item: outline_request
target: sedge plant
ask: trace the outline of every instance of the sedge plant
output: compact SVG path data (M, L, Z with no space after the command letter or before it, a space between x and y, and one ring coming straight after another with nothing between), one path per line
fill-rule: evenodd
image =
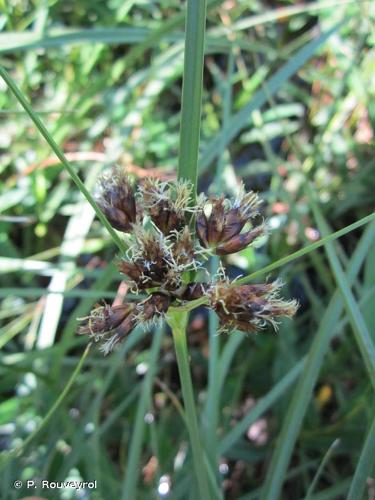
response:
M208 282L195 281L193 277L210 255L222 256L238 252L251 244L266 231L266 225L258 220L260 201L255 193L240 189L238 196L232 200L217 196L196 196L197 186L206 7L205 2L188 1L187 12L180 137L180 149L177 182L161 182L156 179L148 179L135 188L119 169L113 169L110 175L102 180L102 190L97 202L107 219L116 230L132 235L132 244L119 264L119 270L129 279L134 293L147 292L146 299L112 307L106 305L96 307L82 322L79 332L88 335L101 343L101 349L108 355L138 324L146 327L162 318L166 319L172 330L195 472L201 498L221 497L214 485L208 483L208 477L212 477L200 436L190 368L186 334L189 310L201 304L212 308L219 317L221 329L229 331L237 329L247 332L258 331L269 323L276 327L278 316L293 316L297 308L296 301L284 301L279 297L280 281L255 285L242 285L230 282L223 268Z
M192 455L201 499L221 496L212 484L212 476L201 441L189 362L186 334L189 310L201 304L207 305L218 314L221 325L230 328L244 329L241 319L244 312L236 310L239 302L248 299L251 289L254 297L254 289L236 287L296 259L374 219L374 213L336 232L329 234L320 240L232 284L223 276L203 284L196 280L196 272L199 262L214 254L224 255L228 249L236 251L246 241L245 232L250 233L249 227L236 234L231 246L217 235L218 231L210 214L218 214L227 220L229 212L235 208L235 202L218 198L196 200L197 173L201 102L204 35L206 2L188 0L182 106L180 153L178 175L179 183L160 186L152 185L135 191L137 200L142 199L146 214L151 220L153 235L163 233L160 239L172 258L177 242L176 233L165 235L158 225L169 231L160 214L155 213L152 197L161 196L167 192L173 193L171 198L178 208L178 194L185 187L190 192L185 199L183 227L188 226L192 241L183 241L183 253L189 254L189 249L199 249L199 258L194 265L188 262L174 264L166 270L172 275L167 287L160 292L160 283L165 284L164 276L158 282L157 269L151 278L155 281L150 284L147 266L137 277L126 258L121 261L122 270L131 273L135 276L134 285L149 293L149 297L140 303L123 305L116 309L105 306L95 309L83 322L81 331L100 341L104 351L108 352L117 345L139 321L147 325L162 317L166 318L172 329L180 375L186 416L185 420L190 436ZM142 224L138 224L139 213L136 208L124 213L115 212L116 207L111 192L115 185L103 183L103 195L101 200L95 200L82 183L51 136L6 71L1 68L1 75L76 183L78 188L89 201L124 256L125 248L122 239L115 230L132 232L136 223L135 239L131 257L142 258L141 251L148 237ZM248 121L249 110L260 105L265 96L260 95L251 101L251 107L243 109L240 116L235 117L210 146L201 158L201 165L204 169L212 159L219 155L218 141L228 143L243 124ZM290 443L287 451L281 446L269 471L275 478L268 489L269 498L279 490L286 466L294 441L290 435L290 429L297 421L291 417L289 421L289 435L284 433L283 443ZM295 72L331 32L327 32L303 49L298 60L294 58L294 65L288 65L288 74L275 74L272 80L271 92L275 92L289 76ZM274 314L276 305L275 289L263 290L262 298L271 299ZM69 384L42 424L47 424L71 385ZM261 310L253 306L256 320L253 326L258 328L265 319L259 316L260 311L264 312L264 303ZM308 379L311 386L313 378L308 371L313 365L309 359L301 385ZM125 197L129 199L129 186L121 180L119 185L125 186ZM371 428L366 443L373 442L373 428ZM291 415L297 415L298 403L297 399ZM344 291L347 286L342 279L337 279ZM115 325L120 320L122 321L108 331L113 333L109 335L106 327ZM245 314L247 326L250 322L248 310ZM351 296L346 301L353 310ZM296 304L288 304L290 314ZM296 435L300 423L292 429ZM300 409L297 417L301 420L303 413ZM364 475L356 473L356 481ZM124 322L122 330L114 332ZM219 450L224 450L225 440ZM252 230L262 226L255 224ZM366 445L363 452L371 448ZM335 296L336 304L340 298Z

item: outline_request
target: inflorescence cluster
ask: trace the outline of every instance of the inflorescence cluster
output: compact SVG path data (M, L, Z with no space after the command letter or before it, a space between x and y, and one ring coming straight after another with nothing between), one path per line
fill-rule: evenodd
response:
M101 179L101 194L97 201L110 223L115 229L129 234L132 243L118 265L120 272L126 276L134 293L146 295L145 299L114 306L96 306L87 317L81 318L82 324L77 332L91 336L102 343L101 348L106 355L138 325L148 326L165 316L170 306L176 306L205 297L206 305L218 314L222 331L236 329L246 332L258 331L270 323L277 328L277 319L282 316L292 317L297 309L297 301L284 301L279 296L281 281L262 284L242 285L228 279L221 265L216 276L203 281L190 281L194 275L204 275L204 263L211 254L223 256L237 252L249 246L266 231L265 223L258 223L260 200L254 192L246 193L243 188L235 199L201 195L194 205L192 185L186 181L162 182L154 178L148 178L134 190L128 179L119 169L113 169L110 176Z

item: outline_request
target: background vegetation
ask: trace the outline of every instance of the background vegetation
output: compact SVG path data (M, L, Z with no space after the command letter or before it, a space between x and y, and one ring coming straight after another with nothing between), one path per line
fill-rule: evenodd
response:
M278 333L216 335L216 318L199 309L192 313L188 338L197 409L212 484L221 485L225 499L280 498L357 499L375 494L374 461L375 436L373 391L375 383L374 328L374 200L375 52L374 3L331 0L307 3L236 0L210 0L208 6L198 191L234 193L241 179L265 199L264 214L273 230L261 248L246 250L228 260L232 277L258 272L256 280L281 276L285 282L284 295L297 298L301 306L296 320L282 322ZM87 338L76 337L77 317L84 316L98 299L121 302L127 292L114 264L118 251L106 230L7 85L1 79L0 192L0 347L0 393L1 499L28 497L31 491L13 489L14 479L97 480L97 490L47 492L38 489L31 492L45 498L197 498L172 338L166 327L153 332L133 331L117 354L104 358L94 347L85 352ZM116 163L139 180L151 174L170 179L176 174L178 156L184 33L184 9L180 1L0 1L0 51L2 63L92 194L99 174ZM345 234L288 262L271 272L267 266L341 228Z

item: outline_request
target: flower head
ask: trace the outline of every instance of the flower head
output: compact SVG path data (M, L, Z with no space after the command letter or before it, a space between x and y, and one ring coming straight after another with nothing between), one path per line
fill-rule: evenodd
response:
M166 271L165 266L165 260L168 254L168 248L163 235L159 232L146 230L141 226L134 226L135 244L128 251L129 258L121 260L119 266L119 270L130 278L136 287L141 290L161 285L164 279Z
M242 185L240 194L232 201L223 197L225 196L217 197L212 196L207 199L204 195L200 199L199 208L196 220L196 232L201 245L205 248L212 248L217 255L225 255L237 252L245 248L255 240L259 236L265 232L265 224L253 225L253 219L259 214L258 209L260 202L257 195L253 192L245 193Z
M106 354L112 351L115 346L119 343L139 324L146 327L153 323L165 315L169 307L171 300L169 296L159 293L153 293L148 298L141 302L134 302L116 306L98 306L92 310L89 316L79 319L83 323L78 330L78 334L86 334L97 342L101 342L101 350Z
M130 232L134 223L136 222L137 214L137 208L134 194L128 178L124 174L119 168L113 168L110 176L101 178L101 195L96 199L97 203L105 215L112 226L116 229L123 232Z
M270 283L249 285L237 285L226 280L217 281L212 287L209 292L211 306L219 316L221 325L225 329L237 329L246 332L258 331L270 323L277 330L277 319L283 316L288 317L292 317L299 306L295 300L288 301L282 300L279 296L279 291L282 285L279 280Z
M136 303L126 303L126 304L115 306L106 305L97 307L92 310L89 316L79 319L84 324L78 330L78 334L87 334L97 342L102 342L101 350L106 354L110 352L116 344L123 340L130 331L135 327L137 322Z
M165 316L166 311L167 312L172 300L170 296L164 293L154 292L142 302L138 304L138 310L139 314L138 317L139 321L146 325L149 322L154 322Z
M181 286L183 273L192 269L196 266L194 255L194 247L189 230L186 226L181 232L175 231L167 237L163 235L160 231L151 229L147 230L139 225L133 228L136 241L135 245L130 249L129 258L122 260L119 265L119 270L130 278L133 282L134 287L141 290L154 287L160 287L164 290L176 290Z
M190 182L186 181L179 181L174 183L168 182L162 182L154 178L150 178L145 180L141 190L144 206L148 211L152 220L157 227L164 235L168 235L173 231L180 231L186 223L186 215L189 209L192 193L192 186Z
M222 266L214 278L205 282L191 281L193 273L204 266L207 250L222 256L237 252L245 248L266 231L265 223L257 223L260 201L254 192L245 193L243 185L236 199L200 195L197 206L193 206L193 192L191 183L186 181L164 182L151 178L146 179L135 194L128 180L118 169L114 169L109 177L103 179L101 198L97 201L113 227L129 234L130 247L119 263L119 269L130 281L134 292L146 292L146 298L116 306L96 306L87 317L82 318L78 333L85 334L101 343L101 349L106 354L113 350L136 326L148 327L165 317L169 307L196 300L217 313L223 330L237 329L247 332L257 331L270 324L277 328L277 319L282 316L292 316L297 310L297 302L282 300L279 295L280 281L255 285L242 285L229 281Z

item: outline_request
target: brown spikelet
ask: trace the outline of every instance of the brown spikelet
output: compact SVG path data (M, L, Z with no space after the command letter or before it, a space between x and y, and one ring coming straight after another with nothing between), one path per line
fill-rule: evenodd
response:
M112 307L108 305L102 306L98 306L92 310L89 316L81 319L84 324L78 328L78 333L93 335L105 333L117 327L134 309L134 304L126 304Z
M210 291L210 295L211 305L218 315L222 326L228 329L238 329L245 332L249 332L258 331L266 326L268 323L277 328L277 321L280 316L291 317L295 314L298 307L297 302L293 300L289 301L282 300L279 296L279 290L282 284L278 281L269 284L249 285L237 285L226 280L216 282Z
M205 248L209 248L218 255L226 255L235 253L245 248L253 242L265 229L264 225L255 226L252 221L258 213L257 208L259 205L258 196L254 193L245 193L242 188L239 196L233 201L226 199L222 196L218 198L213 196L208 198L202 197L200 203L196 221L196 233L201 245ZM249 229L243 233L245 226Z
M133 190L127 177L121 172L119 168L113 168L110 177L106 177L101 180L101 196L96 199L99 206L104 213L111 225L116 229L123 232L130 232L137 218L137 208Z
M264 233L264 226L259 226L254 229L250 231L233 236L233 237L225 242L218 245L216 249L216 255L226 255L235 253L241 251L255 241L255 239Z

